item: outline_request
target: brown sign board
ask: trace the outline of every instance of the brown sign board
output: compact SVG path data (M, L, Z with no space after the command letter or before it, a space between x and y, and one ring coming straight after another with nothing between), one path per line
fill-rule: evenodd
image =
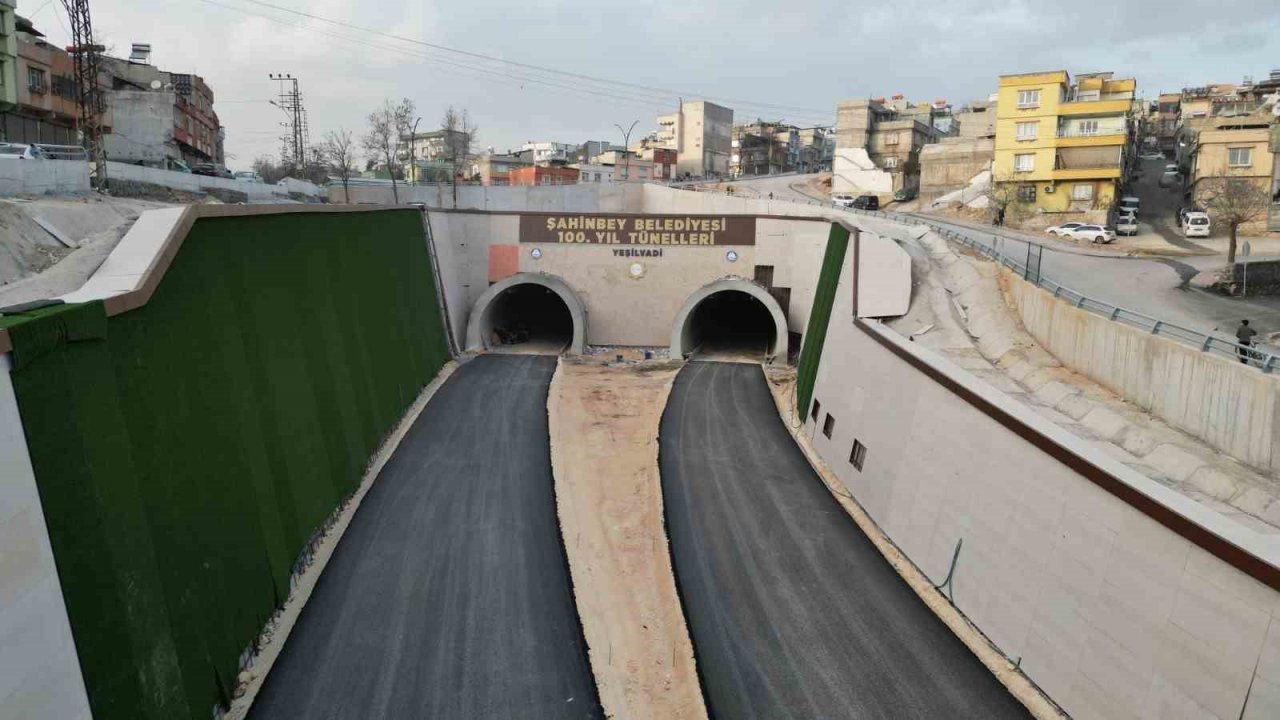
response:
M591 245L703 246L755 245L756 218L751 216L707 215L660 215L551 213L547 214L522 214L520 221L520 242Z

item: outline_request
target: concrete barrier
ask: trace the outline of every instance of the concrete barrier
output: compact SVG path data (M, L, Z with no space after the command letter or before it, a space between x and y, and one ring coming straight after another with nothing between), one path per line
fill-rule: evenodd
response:
M810 406L799 410L818 454L885 534L935 583L953 578L947 592L956 606L1009 658L1071 715L1078 718L1205 717L1227 720L1280 717L1280 543L1151 480L970 375L950 361L874 323L853 320L852 262L845 260Z
M213 191L245 194L249 203L275 203L297 196L316 201L324 199L325 193L324 189L304 181L289 179L275 185L199 175L117 162L107 162L108 182L125 181L149 184L189 193L206 193Z
M37 159L0 158L0 196L18 196L84 193L90 190L88 165L85 161Z
M1004 269L1001 276L1006 295L1028 332L1064 365L1083 374L1145 410L1216 447L1227 454L1266 472L1280 471L1280 375L1259 373L1256 369L1154 335L1072 306Z

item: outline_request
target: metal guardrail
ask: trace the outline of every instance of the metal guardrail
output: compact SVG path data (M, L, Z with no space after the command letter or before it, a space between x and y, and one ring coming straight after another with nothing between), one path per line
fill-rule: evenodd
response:
M87 160L87 153L83 147L75 145L59 145L38 143L34 143L33 147L39 148L45 158L57 160L68 160L83 161Z
M917 217L882 211L870 211L836 206L837 209L884 218L903 223L927 226L946 238L960 243L980 254L1013 270L1030 282L1077 307L1126 325L1147 331L1153 335L1167 338L1188 346L1232 360L1245 360L1247 364L1267 374L1280 368L1280 356L1255 347L1245 346L1230 339L1192 329L1092 298L1046 277L1037 268L1031 269L1025 263L1003 253L994 245L986 245L964 233Z

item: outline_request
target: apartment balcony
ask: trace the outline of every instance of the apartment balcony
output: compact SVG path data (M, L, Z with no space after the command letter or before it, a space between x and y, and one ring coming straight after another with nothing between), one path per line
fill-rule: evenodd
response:
M1120 115L1127 114L1133 105L1133 99L1102 99L1087 101L1074 101L1062 103L1059 107L1059 116L1114 115Z
M1078 128L1059 128L1057 135L1059 147L1078 147L1124 145L1128 139L1128 130L1123 128L1101 128L1093 130L1085 130Z
M1061 148L1055 158L1055 167L1051 172L1051 178L1055 180L1076 180L1120 178L1122 174L1122 159L1120 147L1097 147Z

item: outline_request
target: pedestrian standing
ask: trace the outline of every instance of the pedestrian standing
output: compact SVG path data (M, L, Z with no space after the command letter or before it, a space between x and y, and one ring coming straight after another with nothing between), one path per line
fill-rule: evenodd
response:
M1249 325L1249 320L1245 319L1237 329L1236 334L1239 346L1237 349L1241 364L1247 364L1250 356L1250 349L1254 345L1253 338L1259 333Z

